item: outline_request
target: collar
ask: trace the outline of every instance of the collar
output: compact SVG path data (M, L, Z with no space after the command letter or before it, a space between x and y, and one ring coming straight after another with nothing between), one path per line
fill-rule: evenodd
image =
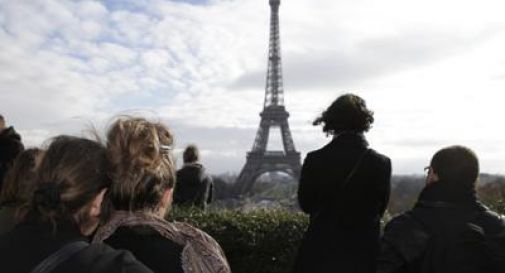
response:
M192 162L190 163L185 163L184 162L183 167L190 167L203 168L203 165L201 163L197 162Z
M420 194L418 199L418 203L422 205L430 204L435 206L439 206L437 204L445 206L473 206L478 204L476 193L474 188L467 188L463 187L456 182L439 180L439 181L425 186L425 187Z
M359 133L348 131L346 131L339 134L334 135L333 140L330 142L336 145L362 147L366 148L370 145L369 144L365 137L363 133Z

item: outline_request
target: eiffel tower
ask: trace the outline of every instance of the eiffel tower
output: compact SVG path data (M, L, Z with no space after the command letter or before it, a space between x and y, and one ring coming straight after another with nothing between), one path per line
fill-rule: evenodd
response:
M300 162L300 153L296 151L288 123L289 113L285 110L283 95L283 83L281 57L280 42L279 19L279 12L280 0L268 0L271 8L270 29L270 34L267 77L264 104L263 110L260 114L261 119L258 131L251 151L247 153L246 162L237 180L237 185L239 193L244 194L249 192L254 184L255 180L262 174L269 172L281 171L290 174L294 179L298 179L301 167ZM267 146L271 127L272 128L280 129L282 141L283 150L279 151L267 151Z

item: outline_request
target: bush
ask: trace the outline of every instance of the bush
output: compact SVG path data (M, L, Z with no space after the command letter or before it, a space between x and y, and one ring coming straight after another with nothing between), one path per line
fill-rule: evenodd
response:
M278 209L257 209L246 212L235 210L213 210L205 213L197 209L185 208L174 208L169 220L186 222L205 231L219 242L225 253L233 273L288 273L292 268L300 242L308 225L308 217L301 213ZM503 199L486 200L486 204L500 213L505 214L505 207ZM383 227L392 217L387 211L381 222Z
M198 210L177 208L173 210L170 220L186 222L205 231L219 242L225 253L233 273L287 273L291 270L300 242L308 224L308 218L301 213L291 212L283 210L253 210L246 212L228 210L214 211L204 213Z

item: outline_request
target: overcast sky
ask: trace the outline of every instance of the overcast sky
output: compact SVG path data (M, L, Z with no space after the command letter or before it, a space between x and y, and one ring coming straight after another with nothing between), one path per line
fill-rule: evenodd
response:
M94 124L101 131L115 114L140 113L163 121L174 131L178 151L189 143L197 143L203 150L203 161L213 173L238 172L245 162L245 154L252 147L263 103L268 42L269 12L268 0L162 0L98 1L0 0L0 113L20 132L27 146L39 145L48 138L63 133L81 135ZM281 0L280 17L286 106L291 115L289 120L296 146L304 155L329 141L319 127L311 127L311 121L340 94L353 92L363 97L375 112L376 122L367 137L373 148L392 157L394 172L398 174L420 173L436 150L450 144L465 144L478 152L483 172L505 173L505 22L504 0L427 0L421 1L399 0Z

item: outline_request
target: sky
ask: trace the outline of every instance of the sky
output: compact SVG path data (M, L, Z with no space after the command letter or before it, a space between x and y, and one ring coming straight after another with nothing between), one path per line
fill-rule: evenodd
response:
M189 143L196 143L202 150L202 160L211 173L239 172L245 161L246 152L251 149L258 126L263 105L269 31L269 0L114 0L104 1L0 0L0 112L20 133L27 146L44 145L50 137L60 134L85 135L94 127L102 133L114 117L121 114L140 115L164 122L176 135L176 155ZM483 172L505 174L505 49L505 3L501 0L429 0L421 1L399 0L281 0L280 21L286 109L290 112L289 121L296 147L303 154L321 147L331 139L310 123L335 99L344 93L354 93L364 98L375 113L376 122L367 137L373 149L392 157L394 174L420 174L438 148L454 144L467 145L478 153ZM272 149L279 148L278 134L272 134Z

